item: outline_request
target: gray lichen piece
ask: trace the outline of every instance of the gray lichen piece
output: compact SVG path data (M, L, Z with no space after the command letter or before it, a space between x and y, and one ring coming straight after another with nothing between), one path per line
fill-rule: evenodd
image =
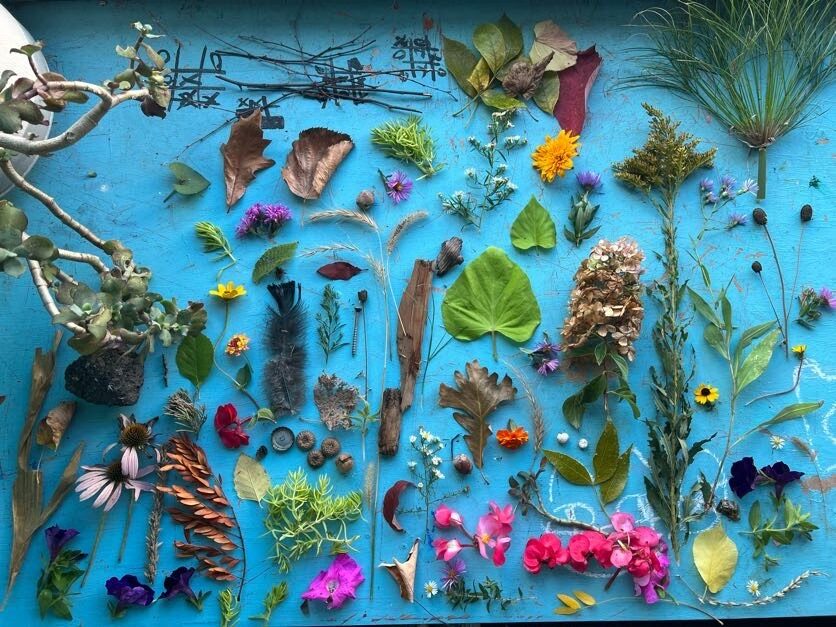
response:
M357 388L349 384L336 375L321 374L318 379L313 391L314 402L319 411L321 420L329 431L336 429L351 429L350 415L354 410L359 398L359 392Z
M442 276L452 268L462 263L464 259L461 253L463 242L461 238L454 236L442 243L441 248L433 264L433 270L437 276Z

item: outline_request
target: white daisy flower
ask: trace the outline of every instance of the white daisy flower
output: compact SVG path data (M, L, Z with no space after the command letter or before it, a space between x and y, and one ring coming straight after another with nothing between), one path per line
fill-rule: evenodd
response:
M415 461L409 461L407 465L410 470L415 470L417 466L417 462Z
M776 435L771 435L770 438L770 444L773 450L779 450L783 449L785 444L785 440L783 437Z
M754 597L760 597L761 594L759 582L756 580L749 580L746 585L746 590Z
M439 591L438 586L436 582L431 580L424 584L424 591L427 598L431 598L437 595Z

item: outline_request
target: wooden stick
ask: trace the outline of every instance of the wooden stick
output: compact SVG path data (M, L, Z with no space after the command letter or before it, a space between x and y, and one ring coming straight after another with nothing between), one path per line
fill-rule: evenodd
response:
M421 364L422 346L427 317L429 297L432 284L432 263L428 260L419 259L414 262L413 271L399 306L399 323L396 331L398 355L400 366L400 389L401 395L400 408L402 414L412 405L415 385Z
M390 457L395 455L398 451L402 420L401 405L401 391L397 388L386 388L383 393L380 426L378 440L378 448L380 455Z

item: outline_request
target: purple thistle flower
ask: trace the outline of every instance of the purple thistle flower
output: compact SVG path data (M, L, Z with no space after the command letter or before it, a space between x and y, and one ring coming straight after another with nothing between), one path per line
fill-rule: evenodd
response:
M263 222L273 225L279 226L285 222L289 221L292 217L292 213L288 207L282 204L267 204L262 207L261 214Z
M762 467L760 471L761 475L765 478L765 482L769 482L774 483L776 499L780 499L782 495L783 490L788 484L797 480L805 474L799 471L792 471L782 460L775 463Z
M823 305L827 305L831 309L836 309L836 297L831 289L826 287L822 287L818 295L821 300Z
M586 191L592 191L598 189L601 185L601 175L591 170L587 170L576 173L576 178L579 185Z
M746 225L748 221L748 216L744 214L736 213L730 213L728 219L728 223L726 228L730 230L736 227Z
M50 555L50 562L54 561L65 545L73 538L80 533L74 529L62 529L55 524L44 531L46 542Z
M261 207L260 203L256 203L247 209L236 228L236 236L243 237L253 231L259 219L261 212Z
M733 463L731 467L731 477L729 480L729 485L732 490L741 500L745 495L754 490L757 483L758 475L757 469L754 464L752 457L745 457Z
M461 558L456 558L448 562L445 562L442 566L442 589L448 591L458 582L467 571L465 562Z
M107 594L114 597L116 601L111 608L111 613L116 617L123 615L129 606L140 606L145 607L150 605L154 598L154 593L153 589L146 585L139 582L136 576L129 574L119 579L112 577L106 581L106 586Z
M164 582L165 591L158 597L161 599L174 597L182 593L191 600L196 599L196 593L191 589L190 580L195 571L193 567L189 568L181 566L165 577Z
M413 183L404 172L397 170L386 179L386 193L395 204L397 204L408 199L412 191Z
M700 191L705 192L709 192L713 190L714 184L713 180L705 178L700 181L699 185Z

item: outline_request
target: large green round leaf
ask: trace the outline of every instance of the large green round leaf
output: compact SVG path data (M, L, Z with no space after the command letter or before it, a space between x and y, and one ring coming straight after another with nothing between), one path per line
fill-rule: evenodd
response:
M442 306L442 313L444 325L448 332L459 340L471 341L489 333L495 338L496 332L516 342L524 342L530 338L541 320L540 309L528 278L524 271L499 248L489 247L485 252L467 266L446 293Z

